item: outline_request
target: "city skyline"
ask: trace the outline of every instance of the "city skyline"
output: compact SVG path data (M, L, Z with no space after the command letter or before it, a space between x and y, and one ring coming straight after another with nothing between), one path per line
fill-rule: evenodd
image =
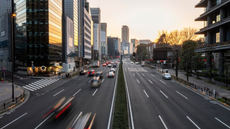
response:
M179 0L170 1L164 0L159 1L153 0L145 0L145 2L141 1L133 0L128 0L124 1L120 0L114 1L98 0L96 1L92 0L88 0L91 7L97 7L101 8L102 12L102 21L108 23L108 36L121 37L121 33L120 28L124 25L129 26L130 30L130 38L143 39L149 39L153 42L158 36L158 31L165 30L171 31L174 30L180 30L186 27L192 27L198 29L203 28L204 24L203 22L196 22L193 20L205 11L202 8L200 9L195 8L195 6L200 0L189 1ZM163 20L156 20L160 18ZM167 21L171 19L171 22ZM160 13L158 12L163 11Z

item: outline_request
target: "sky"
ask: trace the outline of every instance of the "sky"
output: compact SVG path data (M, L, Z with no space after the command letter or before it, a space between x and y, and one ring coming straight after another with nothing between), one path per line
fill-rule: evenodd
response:
M130 39L135 38L139 40L142 39L149 39L153 42L158 36L158 31L165 30L171 31L174 30L180 30L186 27L191 27L199 29L203 28L203 22L199 21L195 22L194 19L204 12L204 8L195 8L195 5L201 0L88 0L90 7L99 7L101 10L101 22L107 23L107 36L117 37L121 38L121 31L122 25L128 25L130 33L129 34Z

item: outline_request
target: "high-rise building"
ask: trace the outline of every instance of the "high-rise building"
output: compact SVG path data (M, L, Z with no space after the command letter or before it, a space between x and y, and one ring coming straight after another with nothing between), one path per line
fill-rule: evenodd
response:
M120 56L121 52L121 43L119 38L117 37L112 37L108 36L107 38L108 48L108 55L110 59L111 57L114 58L118 56Z
M137 52L137 46L139 45L139 41L136 39L131 39L131 43L133 44L133 52Z
M100 37L101 29L101 12L100 8L90 8L91 12L92 19L94 24L94 31L93 29L94 37L94 43L93 41L94 46L93 44L94 50L94 60L98 60L101 61L101 38L100 40L101 36Z
M152 42L151 40L147 39L142 39L144 40L139 40L139 44L148 44Z
M204 21L204 27L200 29L201 30L195 33L198 34L203 34L205 37L205 46L202 47L195 50L195 52L201 52L199 53L210 52L214 57L214 62L215 66L219 71L219 76L223 76L225 70L224 69L224 63L229 62L230 58L225 52L229 52L230 50L230 43L229 45L230 37L230 0L202 0L197 4L194 6L197 8L203 8L206 10L199 17L194 20L197 21ZM207 69L209 69L212 63L212 59L210 58L208 59L207 60ZM223 57L228 58L228 60L223 61Z
M62 0L39 1L15 0L15 11L17 15L15 19L15 62L15 71L19 73L31 75L32 73L37 74L53 74L58 72L61 67L59 65L63 61L62 54L62 10Z
M129 42L129 30L128 26L124 25L122 27L122 42Z
M107 56L107 23L101 23L101 54L102 58L106 58Z

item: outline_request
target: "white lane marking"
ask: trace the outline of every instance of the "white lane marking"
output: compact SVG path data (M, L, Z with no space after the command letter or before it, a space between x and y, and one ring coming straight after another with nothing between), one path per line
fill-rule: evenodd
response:
M74 96L80 92L82 90L80 89L72 96Z
M133 115L132 114L132 110L130 98L129 91L126 78L125 72L123 72L124 74L125 83L126 87L127 91L126 89L128 99L128 103L130 115L131 123L131 128L134 129L135 129L134 124ZM108 127L107 129L109 129Z
M154 83L152 81L148 79L148 81L152 84Z
M167 84L161 80L160 80L163 84Z
M89 84L91 82L93 78L90 80L89 79Z
M196 124L196 123L191 120L188 116L186 116L188 120L189 118L190 122L191 122L199 129L201 128L197 125Z
M140 83L138 79L137 78L137 82Z
M62 90L53 95L53 97L54 97L64 91L65 89Z
M141 74L144 76L145 76L143 73Z
M154 77L154 75L152 74L150 75Z
M104 78L102 81L103 84L104 80Z
M47 118L48 120L54 113L54 112L51 114L44 120L36 127L33 129L36 129L40 127L46 120L47 122Z
M143 90L145 94L147 97L148 99L149 97L145 90Z
M110 112L109 119L107 127L107 129L110 129L111 124L112 116L114 105L115 96L117 87L117 79L119 72L118 73L116 76L116 79L114 87L113 96L111 106ZM119 64L118 66L118 71L119 69Z
M167 98L168 98L167 94L166 96L160 89L160 92Z
M135 76L134 72L133 75L134 76Z
M166 129L168 129L166 125L160 115L157 116L160 118L160 119L165 128Z
M1 128L2 129L3 129L10 125L19 119L28 114L26 113L24 113L24 114L12 121L6 125Z
M230 129L230 126L229 126L222 121L216 117L215 118L215 119L224 125L228 128Z
M180 93L181 92L176 91L177 93L186 99L189 99L187 97Z
M98 90L98 87L93 94L92 96L94 96Z

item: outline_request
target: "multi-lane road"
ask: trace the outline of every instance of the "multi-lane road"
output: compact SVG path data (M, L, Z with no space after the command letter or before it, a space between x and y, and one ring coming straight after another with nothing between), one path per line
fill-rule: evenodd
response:
M138 65L124 62L123 67L129 91L132 112L132 116L133 120L132 122L136 129L147 129L151 128L162 129L197 129L224 129L230 128L230 111L220 106L215 102L209 99L205 98L186 88L178 84L172 80L166 80L162 79L161 75L152 69Z
M184 129L226 129L230 128L230 110L226 109L210 99L202 96L190 89L178 84L172 80L165 80L154 70L147 67L144 67L124 61L123 65L123 69L128 90L130 101L130 121L131 127L138 129ZM14 128L23 129L62 129L66 128L75 115L84 114L89 112L96 113L96 118L94 122L93 128L100 129L105 129L110 126L112 119L111 111L117 75L113 78L108 78L107 74L111 68L101 66L98 68L93 68L97 71L103 71L104 75L101 87L97 88L91 88L89 83L92 78L85 75L80 76L70 79L61 79L50 85L34 91L30 91L30 98L25 104L18 108L13 112L3 115L0 119L0 128L5 129L10 129ZM48 109L59 100L63 97L67 97L70 96L75 96L73 103L69 109L56 120L51 120L43 118Z
M90 88L90 80L93 78L86 75L82 75L71 79L61 79L50 85L40 89L34 91L30 91L30 97L28 101L23 105L15 110L14 112L3 115L0 119L0 128L3 129L36 129L65 129L71 121L76 115L90 113L88 112L96 113L96 118L93 125L93 128L101 129L105 129L111 121L111 108L113 97L114 89L115 87L116 73L114 78L108 78L107 75L110 70L110 67L104 67L100 66L99 68L92 68L96 71L103 71L103 77L101 86L98 88ZM70 96L74 96L73 104L56 120L52 120L44 118L43 117L47 112L47 110L63 97L68 97Z

